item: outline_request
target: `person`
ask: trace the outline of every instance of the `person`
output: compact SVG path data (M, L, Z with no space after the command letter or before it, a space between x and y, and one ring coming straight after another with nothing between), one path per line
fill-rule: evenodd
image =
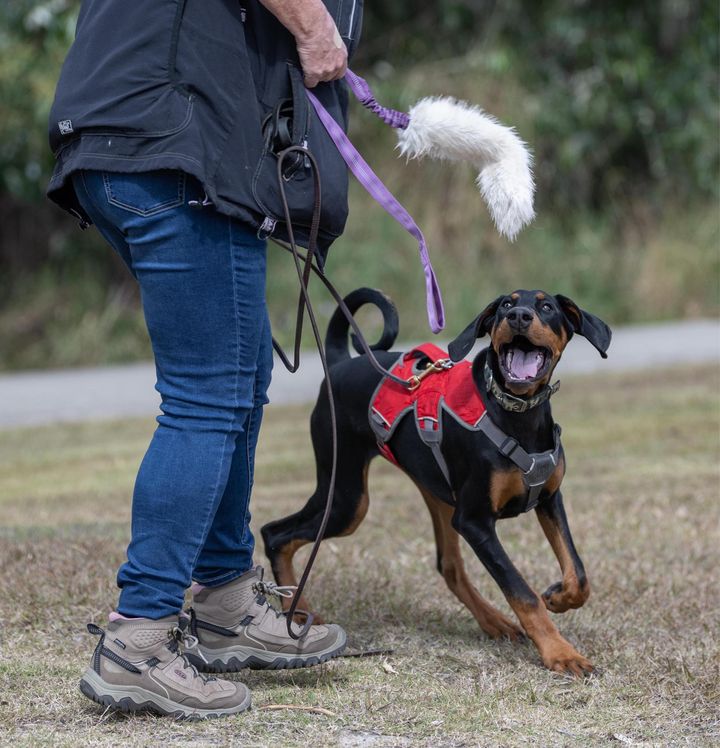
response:
M155 360L162 412L137 476L133 495L131 536L126 561L118 571L119 601L106 628L87 626L100 639L79 686L95 702L126 711L150 710L178 717L204 717L237 713L250 707L250 693L242 683L203 674L235 671L243 667L278 668L309 666L341 654L347 637L338 625L314 625L298 640L288 635L285 617L268 604L267 595L279 591L253 563L254 539L249 525L255 451L272 368L271 334L266 305L266 241L258 231L268 217L257 165L269 156L261 127L278 100L294 93L292 67L345 126L347 99L339 83L359 34L361 3L308 0L247 0L244 7L233 0L137 0L130 12L123 0L83 0L75 40L63 65L50 117L50 141L57 161L47 194L86 225L92 222L136 278ZM341 225L346 194L339 188L333 198ZM185 592L192 582L190 616L182 612Z

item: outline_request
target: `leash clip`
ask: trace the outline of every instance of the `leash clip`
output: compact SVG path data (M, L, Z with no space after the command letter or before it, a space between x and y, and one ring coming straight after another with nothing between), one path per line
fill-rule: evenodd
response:
M202 200L193 199L188 201L188 206L194 209L200 210L213 204L206 193L204 193Z
M435 362L430 362L427 364L425 369L418 374L411 376L408 380L408 389L411 391L415 391L420 385L423 379L433 373L437 373L451 369L454 365L451 359L441 359Z

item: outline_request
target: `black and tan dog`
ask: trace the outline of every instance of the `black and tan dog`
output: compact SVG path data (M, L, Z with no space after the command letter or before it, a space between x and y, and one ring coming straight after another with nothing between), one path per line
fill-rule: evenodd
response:
M399 465L417 485L430 511L437 547L437 566L451 591L466 605L489 637L517 638L526 633L537 647L545 665L552 670L579 675L592 671L592 664L561 636L546 610L558 613L584 605L590 588L567 523L560 486L565 470L565 459L549 406L550 377L572 335L583 335L605 358L612 334L606 324L565 297L537 291L520 290L494 300L449 346L450 359L463 360L479 337L489 334L491 343L473 360L471 374L487 414L490 430L470 430L447 413L442 416L441 458L428 460L429 447L422 442L412 416L401 419L388 444ZM334 504L325 537L348 536L359 526L368 509L367 479L369 462L379 454L377 436L368 419L368 406L382 378L363 355L351 359L347 346L348 324L338 309L329 323L326 347L337 410L339 438L337 476ZM298 548L314 540L323 515L331 467L331 431L327 396L323 387L310 421L318 478L316 491L299 512L263 526L262 533L275 578L280 585L296 585L292 559ZM534 592L516 569L498 539L495 526L497 519L516 516L533 507L560 565L562 580L550 586L541 596ZM501 589L522 625L522 629L481 597L466 575L460 551L459 535L467 541ZM397 336L397 312L388 298L376 291L360 288L345 299L353 313L366 302L375 303L383 313L385 328L381 340L373 347L382 366L392 367L400 354L387 351ZM543 454L553 461L535 489L529 488L531 472L517 454L530 458ZM310 611L306 600L299 605Z

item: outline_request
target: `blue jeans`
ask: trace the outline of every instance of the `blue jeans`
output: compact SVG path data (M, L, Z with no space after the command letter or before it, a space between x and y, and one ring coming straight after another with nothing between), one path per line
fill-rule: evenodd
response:
M254 545L248 506L253 480L254 454L272 368L271 334L265 299L266 246L247 225L221 214L209 206L199 210L188 205L189 200L202 200L202 189L195 179L175 170L132 174L86 171L72 176L80 202L102 235L120 255L139 284L145 318L154 353L162 414L135 481L132 509L132 534L125 564L119 569L117 581L121 590L118 611L125 616L159 618L181 611L185 590L193 579L207 586L220 586L251 568Z

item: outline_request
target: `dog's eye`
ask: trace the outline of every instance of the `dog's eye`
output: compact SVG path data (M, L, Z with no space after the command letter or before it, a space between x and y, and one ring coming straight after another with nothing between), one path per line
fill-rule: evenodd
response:
M549 312L553 310L553 306L547 302L542 305L542 310L546 312Z
M502 308L509 308L512 306L512 302L508 301L506 301L502 303Z

